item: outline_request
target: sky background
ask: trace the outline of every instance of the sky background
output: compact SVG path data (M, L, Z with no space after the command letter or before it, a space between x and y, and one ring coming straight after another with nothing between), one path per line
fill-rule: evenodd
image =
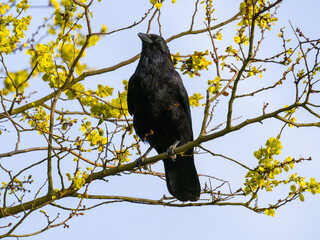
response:
M277 210L274 218L253 212L243 207L215 206L184 208L175 208L159 206L150 206L126 203L105 205L87 212L82 216L76 217L67 223L71 228L54 228L40 235L28 238L33 240L44 239L156 239L245 239L249 240L286 239L294 240L303 239L320 239L317 232L320 212L320 197L305 193L305 202L295 201ZM281 50L281 39L277 37L280 28L285 26L288 35L294 40L289 21L311 39L319 39L320 31L317 25L320 21L319 9L320 2L316 0L301 1L297 0L286 0L278 10L278 21L271 32L267 32L265 44L261 49L262 57ZM282 124L274 120L269 120L251 126L203 145L218 153L224 154L251 166L256 164L253 152L265 144L266 140L278 134ZM87 51L85 61L88 65L97 69L110 66L136 55L141 49L141 41L137 36L137 32L145 32L147 27L146 22L137 27L105 37L98 44ZM319 143L320 139L320 129L292 128L287 127L281 138L284 147L278 160L283 160L289 155L296 158L312 156L313 160L296 166L294 171L307 178L316 177L319 181L320 157ZM99 31L102 23L111 30L127 26L140 19L151 5L148 0L122 1L103 1L94 4L91 9L94 15L92 22L94 31ZM115 194L158 199L164 194L169 195L164 181L155 180L144 176L117 176L110 179L110 183L101 182L92 186L92 193ZM262 94L252 99L237 101L234 116L240 118L234 122L239 123L260 113L264 102L269 102L269 111L292 102L292 86L288 83L273 92ZM191 18L194 8L194 0L178 0L174 5L169 1L162 7L162 32L165 39L189 28ZM246 171L220 158L213 158L208 155L196 155L195 159L198 173L208 174L230 181L234 190L242 186ZM210 41L206 34L183 37L168 44L171 52L184 54L211 49ZM137 66L137 61L116 71L89 78L85 82L86 86L94 88L98 83L110 84L121 90L121 80L129 79ZM217 23L226 20L237 13L240 1L230 0L218 0L213 1ZM181 76L190 95L196 92L201 92L207 84L207 80L215 78L215 69L211 68L208 72L203 73L200 78L191 79L186 75ZM281 78L282 72L276 67L263 76L262 83L257 81L242 85L238 91L245 93L268 81L268 79ZM236 27L232 24L222 29L223 40L217 43L220 51L233 43ZM225 119L227 98L223 97L215 110L214 125L222 123ZM27 233L37 229L39 219L36 215L28 220L17 233ZM199 133L203 109L192 109L194 136ZM281 191L288 192L289 187L268 194L257 202L259 206L267 202L275 202ZM26 59L21 58L17 61L14 56L7 59L11 70L23 69ZM38 80L33 80L37 90L37 98L47 94L45 85ZM199 9L195 29L204 28L203 11ZM34 14L32 27L36 27L43 16ZM0 135L1 142L6 136L6 142L15 141L14 136ZM0 146L0 153L12 150L7 144ZM303 113L297 113L296 118L311 121ZM154 165L155 170L163 171L162 161ZM31 139L23 146L32 146L37 139ZM154 24L151 32L158 33L158 27ZM43 1L31 1L35 5L42 5ZM41 13L45 16L49 12L40 9ZM39 9L35 8L31 11L39 13ZM202 187L206 179L201 179ZM319 98L314 101L320 103ZM25 155L31 157L35 155Z

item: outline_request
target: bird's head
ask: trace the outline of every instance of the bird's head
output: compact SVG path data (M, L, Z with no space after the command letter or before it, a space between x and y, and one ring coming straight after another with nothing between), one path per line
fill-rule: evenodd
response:
M170 52L165 40L160 36L155 34L149 34L139 33L138 35L140 39L141 39L143 44L142 49L142 54L149 56L147 57L158 55L163 55L167 57L170 57Z

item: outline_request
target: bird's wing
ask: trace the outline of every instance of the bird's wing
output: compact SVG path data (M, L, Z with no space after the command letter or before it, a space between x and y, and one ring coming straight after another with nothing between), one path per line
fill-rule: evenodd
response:
M174 70L173 74L172 79L175 85L176 85L176 89L178 89L179 98L179 102L182 106L185 112L188 117L188 119L190 122L191 124L191 116L189 100L188 94L184 86L181 78L178 72Z

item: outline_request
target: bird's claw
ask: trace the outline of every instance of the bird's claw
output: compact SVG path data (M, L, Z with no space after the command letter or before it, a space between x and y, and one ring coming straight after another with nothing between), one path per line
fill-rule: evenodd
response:
M142 167L143 162L146 158L146 157L152 149L152 147L149 147L147 151L141 156L137 159L135 161L136 167L140 168L138 169L141 170L141 165ZM143 169L146 170L147 170L147 165L143 166Z
M141 167L143 162L143 158L141 157L139 157L139 158L135 160L136 168L137 166L140 171L141 169Z
M177 146L180 142L179 140L176 140L174 144L170 146L167 150L167 154L169 155L169 159L170 158L174 161L176 158L176 154L174 154L174 151Z
M135 160L136 167L140 170L141 170L141 168L145 169L143 170L148 170L147 165L143 166L142 167L143 162L143 160L146 158L142 156L140 157L139 158Z

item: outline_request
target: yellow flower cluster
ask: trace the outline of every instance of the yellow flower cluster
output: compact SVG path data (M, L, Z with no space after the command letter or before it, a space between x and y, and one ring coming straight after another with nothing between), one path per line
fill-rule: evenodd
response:
M25 114L23 119L21 120L29 119L28 123L29 123L30 126L38 130L38 132L41 136L44 132L47 133L48 131L50 115L48 115L42 106L38 107L40 106L34 108L34 114L30 115L29 114L28 112Z
M254 17L253 16L266 7L267 7L266 2L265 0L257 0L259 1L251 0L247 0L245 1L240 3L240 7L239 8L242 15L242 19L238 24L238 26L246 26L251 23L251 19ZM269 12L268 12L264 14L261 14L255 18L255 22L254 24L259 26L259 28L263 29L267 29L271 29L270 23L274 24L278 19L274 17L273 18Z
M182 63L180 69L183 74L190 74L188 75L192 78L195 76L200 76L200 75L199 71L204 70L208 70L208 66L212 64L212 62L207 60L205 57L205 56L209 55L209 53L207 49L205 52L200 52L196 51L190 56L183 59L182 60L179 54L173 61L173 63L179 61Z
M50 43L46 44L42 44L40 43L36 45L35 49L30 49L26 51L27 55L31 55L31 62L34 64L38 63L37 64L37 71L42 72L48 73L52 74L54 71L54 64L53 57L54 49L56 45L52 40Z
M81 101L83 105L90 107L91 113L102 118L120 118L124 115L128 115L126 97L127 99L127 81L123 81L124 86L125 90L117 95L117 96L106 103L106 101L102 102L94 96L96 95L100 97L105 98L113 94L113 88L108 86L98 85L98 89L95 91L90 90L86 91L86 95L81 96Z
M259 160L258 165L253 171L249 171L246 176L245 186L244 191L246 195L251 194L254 198L255 192L258 188L263 188L267 191L271 191L274 186L278 185L278 181L274 180L276 175L280 174L282 171L283 165L278 162L273 156L278 155L281 153L282 146L280 140L272 137L265 143L266 148L261 148L257 151L254 152L254 156Z
M199 105L199 101L204 98L200 93L195 93L191 96L189 96L189 100L191 108L192 107L198 107Z
M129 156L131 155L128 149L126 149L122 151L118 150L116 150L116 155L118 161L119 159L120 163L129 162L130 160Z
M28 28L29 24L30 26L31 15L19 18L17 17L13 17L12 14L5 16L5 15L11 7L7 4L0 3L0 52L4 52L6 54L10 54L13 50L17 48L17 44L25 37L25 32ZM15 6L18 13L25 10L29 8L28 1L26 0L22 0Z
M297 173L289 175L289 177L285 180L277 180L276 177L278 175L284 170L285 172L289 172L289 170L294 168L295 163L302 161L300 160L296 160L289 156L285 160L281 162L273 158L276 155L280 155L282 147L280 139L271 137L266 143L264 148L261 147L259 150L254 152L254 156L259 160L258 165L254 170L249 170L245 177L245 186L244 191L245 195L251 194L251 198L258 198L257 193L259 189L263 189L266 191L272 191L274 187L276 187L281 184L287 184L291 183L290 191L286 199L293 199L299 197L300 201L304 201L304 197L302 193L306 191L311 193L316 194L320 193L320 183L313 178L310 179L310 182L306 182L304 177L297 176ZM276 206L271 206L265 210L265 214L270 216L274 216Z
M209 86L208 91L212 94L217 94L219 91L222 85L220 82L220 80L221 80L219 76L218 76L213 80L209 80L208 83Z
M73 180L73 186L75 190L77 190L83 187L86 182L86 180L89 176L89 174L85 171L80 172L80 170L78 170L73 178L72 178L70 173L68 173L66 174L68 178L69 181Z
M91 122L87 121L82 124L81 129L86 137L86 140L90 143L90 147L98 147L98 151L102 152L104 148L108 141L108 137L104 137L104 131L100 128L98 127L94 129L91 125Z

